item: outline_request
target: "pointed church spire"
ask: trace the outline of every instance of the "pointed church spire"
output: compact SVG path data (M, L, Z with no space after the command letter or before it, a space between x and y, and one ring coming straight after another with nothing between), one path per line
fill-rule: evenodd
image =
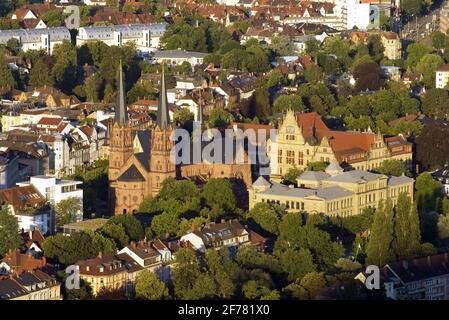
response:
M167 102L167 95L165 81L165 66L163 63L162 67L161 80L161 87L158 107L157 118L157 124L160 129L164 129L168 127L170 121L169 118L169 114Z
M115 122L120 124L124 124L128 121L127 106L126 108L125 97L124 82L123 77L122 60L120 60L119 73L119 77L118 92L117 97L118 99L117 104L115 110Z

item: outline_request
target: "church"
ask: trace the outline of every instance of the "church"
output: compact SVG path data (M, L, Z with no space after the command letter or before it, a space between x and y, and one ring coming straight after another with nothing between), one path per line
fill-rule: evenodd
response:
M211 178L228 178L236 188L235 192L238 194L252 184L251 164L247 163L239 164L210 163L182 164L176 165L171 152L175 146L175 142L171 140L171 135L176 126L170 122L164 71L161 74L161 84L156 123L152 129L135 131L129 121L125 99L122 66L120 70L118 90L118 102L116 106L114 122L110 128L110 144L108 177L109 181L109 207L112 214L136 213L143 199L148 196L156 197L161 189L162 183L166 178L189 179L202 183ZM139 148L134 147L136 139L139 143Z

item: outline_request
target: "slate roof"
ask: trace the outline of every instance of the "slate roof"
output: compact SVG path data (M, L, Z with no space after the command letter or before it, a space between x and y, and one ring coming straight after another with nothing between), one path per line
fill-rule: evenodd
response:
M144 177L142 175L139 171L135 166L133 163L117 180L120 181L124 182L137 181L145 181Z

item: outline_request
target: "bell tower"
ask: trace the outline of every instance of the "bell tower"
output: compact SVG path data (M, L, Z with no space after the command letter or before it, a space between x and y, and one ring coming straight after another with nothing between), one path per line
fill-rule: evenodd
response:
M129 157L133 154L133 140L132 127L129 122L125 100L123 74L121 61L120 60L119 81L118 92L117 96L118 100L115 110L115 116L114 121L110 129L110 142L109 165L108 175L109 177L109 181L114 181L118 178L121 168Z
M169 177L176 177L176 169L174 157L171 153L175 146L175 142L170 139L175 126L170 122L165 81L164 65L163 67L161 77L161 87L157 115L157 120L156 127L153 129L151 137L151 148L150 171L150 179L149 179L151 194L154 196L158 194L162 186L162 182Z

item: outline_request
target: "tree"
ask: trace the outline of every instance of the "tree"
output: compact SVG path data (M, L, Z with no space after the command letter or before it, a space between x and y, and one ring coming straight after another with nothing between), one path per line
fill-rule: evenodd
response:
M121 249L129 244L129 238L126 233L124 228L123 225L119 224L111 223L106 223L101 229L101 233L106 237L114 241L117 247L117 248Z
M100 252L105 255L116 254L117 249L113 241L103 236L99 232L87 231L80 232L76 232L69 237L59 234L45 238L45 239L42 245L46 257L65 265L73 264L80 260L95 258Z
M217 207L221 209L225 212L230 212L235 209L236 201L235 197L232 190L232 186L229 180L217 178L211 178L205 185L202 193L202 197L204 198L206 205L210 207L210 208Z
M122 9L122 12L131 13L136 13L136 7L131 4L127 3L125 3Z
M302 99L297 95L279 95L281 96L277 97L273 105L273 111L274 113L278 113L283 112L287 110L300 111L304 111L305 109Z
M56 204L56 226L61 227L64 225L69 223L76 222L79 214L82 213L82 205L79 198L72 197L65 199Z
M438 231L438 235L440 239L445 239L449 238L449 214L441 214L438 219L438 225L437 223Z
M416 66L416 71L423 75L423 79L422 80L425 85L429 88L433 88L435 85L435 72L438 68L444 64L444 60L439 55L435 54L426 54L421 58Z
M327 167L330 164L327 162L318 161L316 162L309 162L309 164L307 166L307 170L312 171L324 171Z
M312 272L305 275L300 281L296 281L285 288L284 291L293 297L299 299L309 299L307 300L314 299L318 294L318 293L326 287L327 283L324 273Z
M255 205L248 213L247 218L249 222L256 225L258 229L262 231L267 234L276 235L279 233L278 227L282 216L282 209L278 206L267 204L269 203L261 202Z
M287 173L283 176L283 183L291 185L291 184L295 185L298 177L303 171L300 169L296 167L292 167L294 168L290 168Z
M207 123L210 128L226 128L233 119L233 117L230 113L219 107L215 107L212 111L209 116Z
M177 235L178 228L180 221L177 215L173 213L169 212L164 212L161 214L159 214L153 217L151 224L151 230L153 231L153 235L157 237L165 239L172 235Z
M193 181L185 180L177 180L173 178L166 178L162 183L162 187L158 197L161 199L168 200L172 200L187 201L198 196L198 191L199 191L197 187Z
M428 211L437 210L436 206L437 200L441 195L442 186L440 182L433 179L432 175L427 172L423 172L416 178L415 187L416 192L415 196L419 211Z
M287 36L276 36L271 38L271 42L269 46L270 49L274 51L277 56L285 56L292 55L294 52L294 47L290 40Z
M319 51L321 46L319 41L314 38L307 40L305 44L306 48L306 53L310 55L315 56Z
M233 282L233 273L237 272L235 263L230 260L228 248L224 248L218 251L214 249L208 249L205 256L206 268L207 272L210 277L214 280L215 284L215 295L222 299L230 298L234 293L236 286Z
M343 249L342 245L332 241L329 233L323 230L324 220L318 215L310 216L305 225L303 225L302 218L299 213L286 213L283 217L279 227L279 235L275 243L274 251L276 256L280 256L282 252L291 249L308 249L311 253L315 264L318 270L326 270L332 267L335 263L343 254Z
M139 300L164 300L169 298L169 293L167 288L163 282L157 278L157 276L152 272L146 269L141 272L137 275L135 282L135 298Z
M133 215L129 214L123 214L119 215L116 215L113 217L109 219L107 223L111 223L118 224L123 226L126 233L130 240L137 241L138 241L144 238L144 232L143 228L141 224Z
M432 45L435 49L440 50L444 48L446 44L446 35L442 32L438 30L436 30L431 33L431 35Z
M425 94L423 99L422 106L423 111L427 116L431 117L435 117L439 119L445 119L449 113L448 111L449 99L448 93L446 90L438 88L432 89L427 90Z
M279 257L282 268L288 275L288 280L293 281L297 279L301 279L307 274L311 272L316 271L316 267L313 260L313 257L310 251L306 249L301 249L297 250L293 249L288 249L281 253Z
M193 251L189 249L181 248L176 252L176 264L173 269L172 279L174 290L175 298L184 300L199 299L204 299L213 296L215 292L215 283L212 278L202 273L197 259Z
M404 161L392 159L393 160L384 160L381 165L380 167L376 168L375 172L376 171L380 173L387 175L400 176L404 174L409 174L409 171L405 162Z
M373 62L365 62L367 63L362 63L357 66L354 71L354 77L356 80L355 90L359 92L369 90L379 90L383 84L382 77L382 71L380 67L377 63Z
M317 65L313 64L304 70L303 75L306 82L313 84L323 81L324 77L323 70Z
M416 257L419 253L421 246L421 237L419 217L416 207L406 193L399 193L397 204L394 210L394 231L393 248L397 260L410 259Z
M56 10L49 10L44 13L40 18L44 21L48 28L49 27L59 27L64 25L65 19L64 15L60 12Z
M176 110L174 113L173 117L175 122L179 124L179 126L185 129L190 131L192 130L193 122L195 118L195 115L187 108L181 108L183 109Z
M89 102L99 102L99 94L100 88L103 82L103 81L100 75L96 73L92 75L85 80L84 89L86 96L86 100Z
M19 52L21 47L19 42L18 39L14 38L12 38L8 40L6 44L6 48L7 48L13 56L18 55Z
M48 86L52 86L53 84L52 79L50 76L50 71L46 63L45 63L43 59L38 59L36 63L33 67L30 72L30 77L29 84L34 88L36 88L47 85Z
M424 44L418 43L413 43L408 46L406 52L407 50L407 55L406 66L414 69L423 56L432 52L432 48Z
M449 128L441 124L431 124L423 127L420 134L416 139L416 158L422 169L431 170L440 168L449 162L449 153L446 151L449 150L449 139L446 138L449 136Z
M11 71L8 66L7 60L5 56L0 53L0 88L7 89L11 89L15 86L15 81Z
M374 219L367 248L367 263L379 266L383 266L394 259L394 254L391 248L393 237L393 205L391 200L389 197L386 201L382 200L380 201L377 209L374 215Z
M422 11L424 7L424 3L423 0L406 0L408 1L403 1L401 4L401 8L406 14L410 16L414 16L419 15Z
M11 214L8 205L3 205L0 210L0 255L2 256L6 254L10 250L14 250L19 248L23 245L23 240L21 236L18 231L19 227L17 218Z
M154 90L149 81L144 81L142 82L136 83L127 94L128 102L131 103L135 102L139 99L155 99L156 96Z

